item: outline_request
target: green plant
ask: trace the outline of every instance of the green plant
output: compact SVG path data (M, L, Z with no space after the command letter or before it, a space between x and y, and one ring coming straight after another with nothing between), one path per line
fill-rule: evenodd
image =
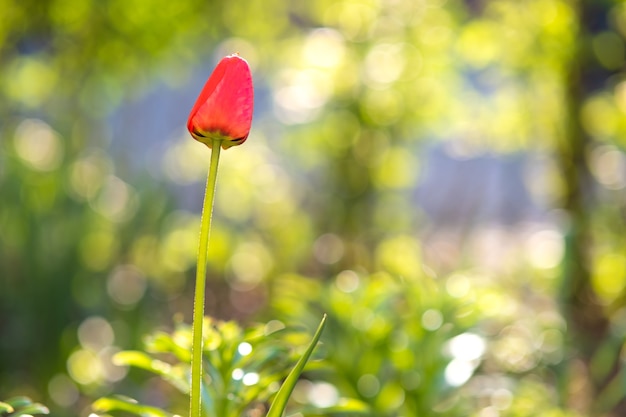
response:
M34 415L42 415L49 414L48 408L44 405L33 401L29 398L25 396L16 396L0 402L0 416L13 417L25 416L26 417Z
M319 311L329 311L326 342L323 349L324 365L314 370L317 377L334 385L341 394L361 400L370 407L372 415L381 416L404 415L457 415L464 408L457 387L467 381L480 363L485 347L484 339L468 331L475 325L476 315L472 306L464 301L450 297L442 287L431 278L402 279L383 272L367 275L345 270L327 283L299 276L289 275L277 280L273 299L273 314L286 322L312 322ZM459 344L464 345L465 353L459 354Z
M254 403L266 401L273 390L277 392L267 413L267 417L281 417L299 377L318 342L326 322L326 314L322 319L312 340L279 389L275 385L283 376L279 369L266 371L265 366L279 360L281 348L262 342L266 339L258 327L249 332L241 330L234 322L223 323L212 322L204 316L206 277L209 242L220 151L241 144L247 139L251 127L254 94L250 69L247 62L236 54L222 59L207 81L190 113L187 126L192 137L212 149L206 189L202 210L192 325L190 329L180 323L172 337L162 333L148 339L147 350L151 353L172 355L177 363L170 364L143 352L124 352L116 357L119 364L131 365L149 370L156 373L180 391L189 395L190 402L189 413L190 417L213 416L239 416ZM95 410L103 412L118 410L139 414L167 416L168 412L159 408L142 405L131 398L100 398L92 405ZM190 375L186 374L189 364Z
M285 328L282 323L275 321L243 328L233 321L218 321L205 317L204 324L204 382L202 386L203 416L238 417L254 410L265 410L268 402L273 401L267 415L273 417L281 416L291 391L318 341L326 319L322 320L313 339L302 354L306 333L301 330ZM134 414L166 417L185 413L185 399L190 390L189 377L189 367L191 360L190 349L192 341L192 328L188 325L178 321L173 332L154 332L145 338L143 351L122 351L114 357L115 363L145 370L157 375L179 393L168 398L168 411L162 408L146 405L128 397L116 396L99 398L92 406L96 413L127 412ZM332 409L347 412L363 411L363 406L357 402L345 400L340 406ZM290 373L289 370L299 356L300 358Z

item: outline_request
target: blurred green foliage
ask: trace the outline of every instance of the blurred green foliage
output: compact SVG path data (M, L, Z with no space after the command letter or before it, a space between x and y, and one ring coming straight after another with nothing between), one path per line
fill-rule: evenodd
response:
M293 399L306 404L315 395L359 398L370 405L373 414L505 416L620 414L625 407L621 355L625 335L626 279L625 233L626 139L626 4L617 0L354 0L298 2L255 0L245 2L140 0L126 1L0 0L0 381L0 398L24 393L49 405L58 416L84 414L93 398L137 390L146 398L163 387L151 380L146 384L111 364L120 349L140 349L143 335L171 325L171 317L180 312L189 321L202 185L210 153L183 133L186 114L217 58L236 51L249 60L255 76L257 103L253 131L246 145L224 153L218 183L215 227L212 233L207 313L223 319L272 320L311 325L322 310L330 314L324 345L325 367L307 372ZM416 201L416 189L430 163L426 148L439 145L456 162L484 155L524 154L532 158L522 181L542 215L514 225L475 221L470 212L460 226L432 222ZM449 349L465 334L483 342L485 351L470 363L469 379L455 387L445 373L457 357ZM440 210L463 205L454 188ZM489 205L463 178L457 178L460 187Z
M234 322L221 322L205 318L204 353L205 374L202 395L204 412L210 416L237 416L253 414L281 415L287 399L318 340L322 325L318 328L318 332L303 353L298 352L304 332L286 329L282 323L275 321L243 329ZM167 389L160 392L160 401L168 410L141 404L132 398L118 396L100 398L93 403L92 408L100 414L104 413L124 411L137 415L167 416L182 415L187 411L190 387L189 376L192 328L185 324L178 322L173 333L157 332L147 336L144 343L143 351L122 351L113 357L114 364L121 366L130 366L148 371L157 375L182 394L174 398L167 398L170 393ZM332 411L352 413L366 409L358 401L342 399L340 404L333 404ZM271 398L272 406L278 413L267 410Z
M48 408L42 404L33 402L30 398L23 396L18 396L0 402L0 415L11 417L15 417L33 415L42 415L49 414Z
M299 276L285 276L275 280L276 292L272 298L276 315L287 322L311 322L318 310L329 313L329 324L323 339L326 364L315 375L318 380L331 382L340 392L370 404L374 415L464 415L455 388L467 381L482 359L485 343L480 336L464 332L475 325L475 308L466 299L463 303L451 297L429 277L418 279L393 277L383 272L364 277L351 270L342 271L328 286ZM324 403L325 397L316 400Z

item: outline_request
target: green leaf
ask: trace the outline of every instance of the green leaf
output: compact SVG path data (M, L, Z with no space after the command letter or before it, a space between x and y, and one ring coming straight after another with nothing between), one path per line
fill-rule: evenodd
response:
M22 407L10 416L13 417L24 416L28 415L49 414L49 409L45 406L39 403L33 403Z
M15 409L26 406L27 405L32 404L32 400L28 397L24 396L17 396L11 398L7 400L4 401Z
M306 363L311 355L317 344L324 328L327 317L325 313L312 340L303 355L289 374L274 399L267 414L267 417L282 417L289 398L304 368Z
M11 417L16 417L28 415L49 414L49 409L45 406L39 403L33 403L29 397L23 396L16 396L2 402L0 402L0 414L11 413Z
M166 381L170 382L173 386L183 393L189 393L189 385L185 378L184 372L182 372L179 366L171 365L166 362L152 358L151 356L141 351L124 351L116 353L113 359L114 364L121 365L132 366L152 372L163 377Z
M153 370L152 357L145 353L141 351L122 351L115 354L113 358L113 363L116 365L121 365L134 366L142 369L149 370Z
M326 416L330 414L367 414L371 413L370 407L365 403L357 399L345 398L341 398L334 406L319 408L321 407L312 407L299 410L300 413L306 416Z
M131 398L119 396L115 398L108 397L104 397L97 400L92 404L92 409L97 412L109 412L115 410L129 412L144 417L171 417L174 415L159 408L140 404Z
M173 353L181 362L190 363L191 359L190 349L191 341L191 333L190 329L178 330L172 335L162 332L158 332L146 338L144 342L147 350L156 353Z
M15 410L14 409L10 404L4 402L0 402L0 414L11 413Z

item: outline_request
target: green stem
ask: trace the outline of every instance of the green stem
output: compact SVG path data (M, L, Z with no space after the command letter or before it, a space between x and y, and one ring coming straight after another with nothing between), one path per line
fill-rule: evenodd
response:
M202 378L203 326L205 295L205 286L210 230L220 151L222 139L212 139L212 149L210 165L206 186L202 212L199 246L197 260L197 268L193 315L192 334L191 384L190 401L190 417L201 417L201 388Z

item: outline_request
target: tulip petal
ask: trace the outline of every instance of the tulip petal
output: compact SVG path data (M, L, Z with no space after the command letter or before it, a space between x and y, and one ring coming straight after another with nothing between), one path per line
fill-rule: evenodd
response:
M223 149L243 143L247 139L251 125L253 110L253 100L254 94L251 73L247 62L237 55L230 55L221 60L207 81L190 114L187 125L189 131L194 138L210 146L213 138L219 138L223 140L222 145Z

